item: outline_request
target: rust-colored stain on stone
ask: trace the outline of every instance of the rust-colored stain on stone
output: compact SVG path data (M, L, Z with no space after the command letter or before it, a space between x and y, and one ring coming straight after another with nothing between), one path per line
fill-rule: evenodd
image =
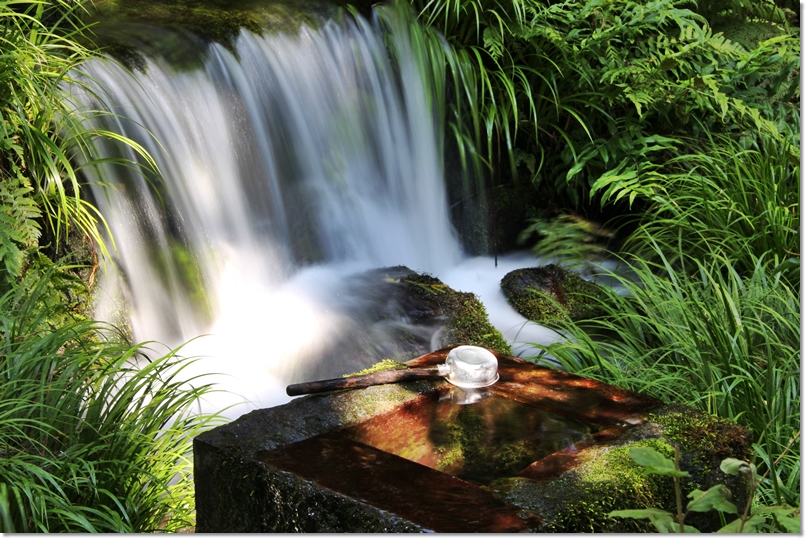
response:
M356 531L410 531L419 530L453 533L483 532L492 533L578 529L563 500L553 506L552 484L570 485L561 474L578 468L599 446L608 447L632 437L657 436L665 419L687 427L697 439L728 430L726 452L749 450L749 434L738 427L700 419L683 421L691 412L630 391L497 353L500 380L491 386L466 393L444 381L421 381L400 385L404 398L398 393L372 388L306 397L272 409L256 411L227 426L198 437L194 446L196 481L206 480L202 498L197 494L201 527L205 531ZM407 362L412 368L444 363L451 346ZM232 436L251 431L240 453L232 456ZM343 411L360 401L363 415L344 419ZM596 520L596 530L610 531L614 523ZM381 406L361 393L386 395ZM287 494L289 503L277 504L277 497ZM584 492L571 489L568 500ZM222 478L228 489L219 494ZM278 443L278 429L285 439Z
M272 451L259 452L255 457L265 463L355 499L370 501L375 507L392 512L435 532L453 533L470 531L492 533L527 531L539 527L541 523L536 518L520 515L518 510L506 504L486 490L459 479L348 438L342 431L327 433Z
M590 437L570 445L554 453L532 463L519 473L518 476L538 481L549 480L559 476L563 472L572 468L577 464L577 457L582 449L607 443L619 438L630 427L616 427L607 429L594 434Z
M532 462L590 436L592 427L579 421L490 393L473 404L457 405L452 402L452 392L462 392L459 388L441 387L438 391L403 406L396 410L343 430L346 436L374 447L477 484L488 484L495 479L514 475Z

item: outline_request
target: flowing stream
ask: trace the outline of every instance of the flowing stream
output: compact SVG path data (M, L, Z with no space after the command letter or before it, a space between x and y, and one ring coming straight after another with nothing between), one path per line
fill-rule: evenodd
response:
M206 412L234 406L225 414L233 418L253 408L271 406L287 401L284 388L289 383L336 376L395 354L384 341L389 328L363 319L369 302L382 300L357 293L349 277L362 270L398 265L433 274L457 290L475 292L486 305L492 321L511 342L550 341L557 335L523 320L505 301L497 284L508 270L536 264L534 258L505 257L496 268L491 258L465 258L450 220L443 169L441 82L425 76L427 57L409 41L404 23L391 30L397 60L391 62L378 26L359 19L289 35L258 36L245 32L237 40L237 56L213 44L202 68L182 73L157 60L149 60L145 71L130 75L109 61L92 62L87 71L105 89L104 101L118 116L106 120L108 126L140 142L156 159L165 181L155 187L146 178L118 167L101 172L94 194L115 238L116 252L100 286L98 316L115 322L122 305L127 305L134 340L151 340L172 348L191 339L181 354L200 357L187 374L221 373L212 379L223 391L208 398ZM335 342L370 334L361 360L333 356ZM411 328L427 339L434 328Z

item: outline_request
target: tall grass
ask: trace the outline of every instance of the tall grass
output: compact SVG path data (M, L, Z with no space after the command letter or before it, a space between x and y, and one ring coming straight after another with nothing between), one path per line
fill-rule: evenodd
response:
M182 370L189 362L173 353L151 359L146 344L132 346L124 341L109 338L110 327L86 319L52 325L59 308L53 288L59 288L69 277L52 265L32 290L17 287L0 298L0 443L0 529L4 532L131 532L176 531L194 524L193 483L190 478L192 438L217 420L214 416L191 413L195 401L210 389L207 385L183 379Z
M80 170L104 161L95 147L100 140L121 144L143 157L144 166L154 168L154 163L139 145L113 132L87 128L86 117L106 112L78 110L71 97L76 89L91 91L80 72L81 63L98 53L84 46L89 31L80 21L81 3L64 0L0 0L0 217L0 489L0 532L128 532L175 531L193 524L193 483L189 480L192 437L216 420L213 416L191 414L191 407L210 387L182 377L189 360L180 358L175 352L149 359L147 343L133 346L106 325L86 319L83 307L90 292L59 263L53 263L44 253L57 253L69 233L89 237L102 255L106 253L103 216L84 197Z
M800 237L799 207L800 193L800 163L793 162L787 142L760 136L758 148L744 148L740 142L729 137L716 135L708 138L695 149L684 150L661 166L647 167L642 175L604 174L594 185L590 192L605 204L620 199L641 200L647 209L639 218L640 225L624 246L639 258L655 258L659 249L673 265L686 271L687 260L708 260L714 257L723 257L741 274L753 273L760 260L784 272L792 283L799 283Z

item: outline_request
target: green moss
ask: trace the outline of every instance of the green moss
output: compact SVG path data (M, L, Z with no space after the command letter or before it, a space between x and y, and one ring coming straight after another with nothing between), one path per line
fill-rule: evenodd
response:
M455 291L436 278L426 274L412 274L400 279L404 284L408 284L413 294L431 302L435 302L448 320L443 341L443 345L456 344L463 344L479 346L504 354L511 355L512 351L509 345L498 330L490 324L485 307L474 294Z
M583 279L577 274L553 264L537 268L526 268L512 271L501 280L502 290L507 300L518 313L532 321L543 324L567 317L576 321L595 317L601 315L601 302L607 298L607 292L598 285Z
M382 371L407 369L409 367L402 363L387 358L380 361L367 368L360 371L343 375L344 378L350 377L367 375Z
M612 510L651 507L674 510L674 495L672 478L644 475L643 468L634 463L628 453L631 447L652 447L667 456L673 456L673 447L663 440L651 438L632 442L616 447L592 448L586 451L575 469L550 482L542 484L520 478L510 478L493 483L492 488L509 502L515 504L543 519L545 527L542 531L570 533L612 532L654 532L654 527L647 521L628 519L614 519L607 516Z
M699 411L695 409L681 407L680 409L665 410L661 413L653 413L648 416L649 421L659 424L664 428L664 435L672 443L680 446L689 457L681 464L692 468L695 473L706 473L711 469L716 469L724 458L731 457L743 460L752 460L752 453L750 439L751 434L748 430L726 419Z
M645 475L643 468L637 465L629 456L629 449L633 447L652 447L668 457L673 457L674 450L669 444L657 439L648 439L603 451L590 460L580 467L576 488L583 495L576 501L570 501L567 505L567 512L561 516L555 524L563 531L570 531L569 528L579 527L578 531L617 531L611 527L616 525L608 515L610 511L622 508L632 508L655 507L669 510L673 509L673 482L671 478ZM620 523L637 525L639 531L655 531L648 522Z
M473 294L465 293L456 293L461 295L461 305L456 305L452 322L446 327L446 338L452 342L480 346L509 356L513 353L509 345L498 330L489 323L488 317L485 307Z
M177 69L194 69L200 66L211 43L219 43L235 55L235 42L242 29L258 34L266 32L281 33L296 33L302 25L317 26L322 18L335 16L337 8L335 3L318 0L275 1L241 0L143 0L136 2L117 0L102 0L95 3L87 22L94 25L95 43L129 67L142 69L144 47L149 54L162 57Z
M163 276L163 282L178 282L184 296L188 298L197 313L201 314L207 322L212 320L212 307L204 281L203 275L195 255L189 247L176 240L171 240L167 249L160 249L155 260L157 269ZM169 276L175 276L175 279L169 279Z

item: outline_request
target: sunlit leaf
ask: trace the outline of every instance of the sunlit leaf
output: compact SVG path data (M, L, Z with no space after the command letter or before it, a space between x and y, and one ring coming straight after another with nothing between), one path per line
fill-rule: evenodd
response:
M656 450L649 447L631 447L628 453L631 458L638 464L645 467L645 473L650 474L678 477L688 477L689 473L684 471L676 470L673 461L665 457Z

